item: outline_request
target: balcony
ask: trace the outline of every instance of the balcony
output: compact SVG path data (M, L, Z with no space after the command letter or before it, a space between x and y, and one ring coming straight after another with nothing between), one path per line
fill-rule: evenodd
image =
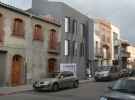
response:
M122 52L121 51L120 57L123 57L130 58L130 53L126 51Z

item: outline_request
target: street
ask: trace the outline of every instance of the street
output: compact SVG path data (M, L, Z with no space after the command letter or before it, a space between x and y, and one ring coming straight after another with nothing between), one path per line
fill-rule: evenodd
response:
M5 96L0 96L0 100L99 100L99 97L109 90L106 88L113 83L111 82L90 82L88 83L80 84L79 88L75 89L70 89L62 90L58 92L38 92L31 90L33 91L28 91L21 93L14 94Z

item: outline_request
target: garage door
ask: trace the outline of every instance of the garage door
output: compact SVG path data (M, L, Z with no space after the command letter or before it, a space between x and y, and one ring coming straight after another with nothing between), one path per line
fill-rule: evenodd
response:
M3 86L5 82L5 78L6 66L6 52L0 51L0 86Z

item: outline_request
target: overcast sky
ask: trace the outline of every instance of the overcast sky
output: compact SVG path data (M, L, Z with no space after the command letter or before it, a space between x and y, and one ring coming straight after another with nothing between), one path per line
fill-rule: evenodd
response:
M114 25L118 26L121 30L121 37L125 39L127 39L132 42L135 43L135 0L49 0L52 1L59 1L64 2L77 9L85 14L89 15L91 17L102 17L107 19L111 21Z
M107 19L112 22L112 23L120 28L121 32L121 37L125 39L127 39L132 42L135 43L135 0L49 0L52 1L57 1L64 2L69 5L87 15L91 17L102 17ZM23 7L29 7L30 5L30 1L32 0L26 0L23 2L21 2L25 0L16 0L18 2L18 6Z

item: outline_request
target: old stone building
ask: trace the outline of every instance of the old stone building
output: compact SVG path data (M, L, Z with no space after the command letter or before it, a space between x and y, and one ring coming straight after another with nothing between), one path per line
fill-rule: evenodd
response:
M59 36L59 31L60 25L53 22L51 22L37 16L35 16L29 13L27 13L19 9L0 3L0 26L1 24L0 31L0 84L1 86L6 85L10 85L15 86L25 84L29 82L32 82L32 80L39 79L45 77L47 77L49 72L51 72L51 70L54 70L54 66L57 70L57 66L59 62L59 52L58 50L60 42Z

